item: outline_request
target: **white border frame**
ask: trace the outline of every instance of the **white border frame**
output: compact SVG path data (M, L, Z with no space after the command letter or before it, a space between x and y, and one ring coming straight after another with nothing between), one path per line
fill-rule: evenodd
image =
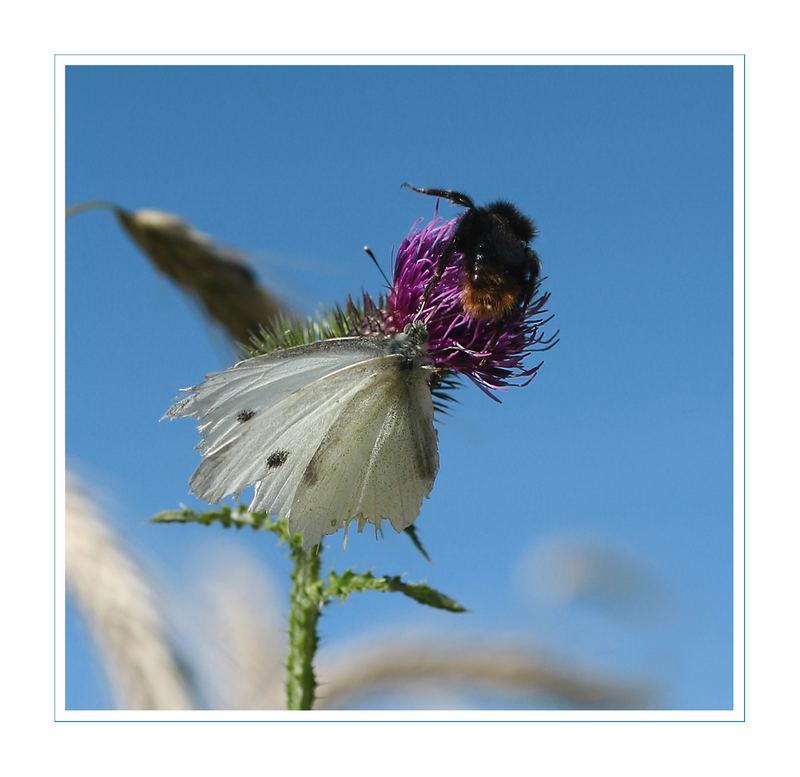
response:
M745 230L745 58L744 54L717 55L266 55L84 55L60 54L54 55L54 266L55 322L54 391L55 434L54 477L54 722L94 721L271 722L325 721L330 722L579 722L647 722L690 721L743 722L745 718L745 518L744 509L745 467L744 440L745 398L744 394L745 272L744 238ZM64 557L65 450L65 78L66 67L73 65L185 65L220 65L503 65L624 66L647 65L683 65L732 66L733 72L733 424L733 708L729 710L500 711L486 710L450 711L262 711L74 711L65 709L65 580Z

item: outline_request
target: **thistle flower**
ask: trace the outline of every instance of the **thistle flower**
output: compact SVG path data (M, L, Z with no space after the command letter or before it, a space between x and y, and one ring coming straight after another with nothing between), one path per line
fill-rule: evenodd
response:
M388 296L380 295L376 301L366 292L324 312L318 320L304 324L295 319L286 319L276 325L261 329L259 336L251 338L250 356L328 338L355 336L390 336L404 331L406 325L418 318L425 322L428 333L427 355L439 372L432 384L437 409L442 409L456 383L455 376L464 374L494 400L500 401L493 392L529 384L542 364L527 368L523 362L533 352L548 350L557 342L557 333L545 339L540 329L554 317L545 315L549 292L534 298L531 303L500 322L476 319L464 309L464 256L455 252L420 311L424 293L433 276L440 256L449 242L460 217L446 221L435 215L433 220L420 229L423 219L417 220L399 247L394 264L393 280Z
M418 316L426 323L429 335L428 354L433 364L443 370L466 375L491 397L499 402L492 392L506 389L510 386L526 385L533 379L541 364L528 368L522 363L531 352L549 349L556 342L555 335L544 340L539 331L552 317L542 318L550 294L543 294L501 322L478 320L464 310L464 256L455 252L420 312L424 292L434 274L439 258L450 240L460 217L446 221L435 215L434 219L423 227L418 228L422 220L417 221L399 247L395 263L393 285L389 296L384 329L387 333L402 331L405 325Z

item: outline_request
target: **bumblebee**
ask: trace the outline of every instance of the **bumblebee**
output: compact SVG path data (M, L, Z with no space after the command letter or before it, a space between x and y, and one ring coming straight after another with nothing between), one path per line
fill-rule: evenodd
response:
M439 259L433 277L424 291L421 309L455 253L462 253L464 262L463 307L473 317L480 320L502 322L531 301L540 275L540 261L535 251L528 246L538 233L533 221L521 213L513 203L500 200L481 207L476 206L468 196L451 190L417 188L406 182L402 186L422 194L443 198L467 209L457 225L450 241L445 247Z

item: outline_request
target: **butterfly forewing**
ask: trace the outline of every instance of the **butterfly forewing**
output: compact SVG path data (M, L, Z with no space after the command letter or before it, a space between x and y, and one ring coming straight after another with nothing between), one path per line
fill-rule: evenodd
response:
M261 410L294 391L335 371L385 353L379 342L365 338L341 338L309 344L242 361L227 370L208 375L203 383L186 391L187 395L166 412L165 417L173 418L187 416L197 419L203 440L199 447L205 453L210 453L239 436L244 430L242 419L248 420Z

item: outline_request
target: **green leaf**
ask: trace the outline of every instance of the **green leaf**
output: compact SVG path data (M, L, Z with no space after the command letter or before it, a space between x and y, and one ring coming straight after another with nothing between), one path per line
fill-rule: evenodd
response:
M402 593L420 603L428 606L453 612L467 612L465 608L453 599L426 584L413 584L403 582L399 576L387 578L389 586L388 590Z
M204 525L220 524L225 528L234 527L238 529L249 527L255 530L263 530L270 531L279 536L282 541L292 545L296 542L300 542L299 537L294 537L290 535L287 522L282 519L275 519L265 513L250 513L244 505L240 505L235 508L223 506L218 510L202 513L186 508L176 511L164 511L152 517L149 522L158 523L198 523Z
M433 563L421 542L417 533L416 528L413 524L411 524L403 530L410 538L412 542L417 549L424 557L428 562Z
M342 601L348 598L351 594L365 591L394 592L402 593L420 603L428 606L453 612L467 612L464 608L453 599L425 584L418 584L406 583L398 576L386 576L376 577L370 572L358 573L349 568L345 572L338 574L332 571L328 575L328 584L323 592L323 596L326 601L335 597Z
M292 314L284 314L278 317L267 326L261 326L257 335L251 335L251 344L245 349L250 357L272 353L276 350L294 347L325 339L356 336L381 336L383 321L386 315L383 309L387 301L381 296L377 305L365 291L359 301L348 297L345 304L324 308L313 318L302 319Z
M460 402L453 396L452 392L461 386L460 380L458 375L444 370L440 370L435 373L431 383L431 390L433 398L433 403L435 411L440 415L449 415L449 405Z

